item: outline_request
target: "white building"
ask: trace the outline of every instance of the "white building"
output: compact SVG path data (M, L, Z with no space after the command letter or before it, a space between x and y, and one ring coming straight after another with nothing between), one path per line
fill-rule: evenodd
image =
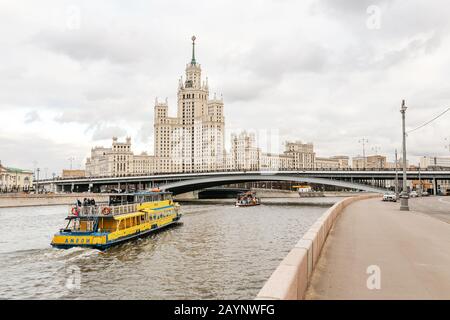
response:
M315 160L315 168L318 169L339 169L340 167L340 163L338 159L335 159L323 157L316 157Z
M248 134L245 130L238 135L236 134L231 134L231 146L230 159L227 164L227 168L231 170L247 170L256 171L260 169L261 152L260 148L257 147L256 142L255 134L253 133Z
M424 156L420 158L420 167L422 168L435 167L439 167L450 168L450 157L436 157Z
M293 158L292 167L291 169L295 170L306 169L310 169L314 168L315 156L313 143L303 143L300 141L295 142L286 142L285 147L284 155L290 156Z
M334 156L330 157L330 159L337 160L339 163L339 168L342 169L348 169L350 167L349 160L350 159L349 156L337 155L339 156Z
M0 163L0 192L14 192L27 191L32 189L33 183L33 172L29 170L19 169L20 168L5 167Z
M119 142L117 137L113 137L111 148L99 147L95 147L91 149L91 156L86 161L86 176L90 177L107 176L122 176L142 174L150 174L155 172L154 157L143 153L140 155L135 155L131 149L131 138L127 137L125 142Z
M161 103L156 100L155 105L155 121L154 126L155 132L154 141L156 168L157 172L201 172L223 170L225 166L224 151L224 131L223 98L217 99L215 95L213 99L209 98L208 78L204 82L201 77L201 67L195 59L195 37L192 37L192 59L186 66L185 74L186 80L180 79L177 96L178 104L177 117L168 117L168 102Z
M239 134L232 134L231 139L231 152L226 155L226 169L232 171L261 171L294 170L309 168L313 167L315 156L312 143L305 144L299 141L295 142L287 142L285 145L285 150L282 154L274 153L269 153L263 152L257 145L255 134L244 131Z

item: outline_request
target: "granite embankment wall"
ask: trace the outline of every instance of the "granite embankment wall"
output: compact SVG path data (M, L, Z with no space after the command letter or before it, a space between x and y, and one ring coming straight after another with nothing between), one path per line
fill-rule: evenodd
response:
M332 227L337 218L347 206L356 201L380 196L376 194L367 194L358 196L346 198L336 203L323 214L311 227L282 261L257 295L256 299L269 299L298 300L303 299L312 274L320 256L321 250Z
M31 194L16 194L0 195L0 208L11 207L41 206L54 205L68 205L76 203L76 199L80 199L81 201L85 198L94 198L96 202L108 201L108 195L104 194L92 193L74 193L72 194L51 194L41 195Z

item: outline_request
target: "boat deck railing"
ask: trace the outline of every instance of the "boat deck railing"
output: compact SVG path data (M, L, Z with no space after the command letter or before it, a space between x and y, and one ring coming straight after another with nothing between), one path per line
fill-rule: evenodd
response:
M131 204L119 205L111 206L105 203L105 204L92 205L82 206L70 206L69 211L68 217L74 217L78 216L81 217L90 217L113 216L121 215L136 212L138 211L138 203ZM78 212L78 214L75 213Z

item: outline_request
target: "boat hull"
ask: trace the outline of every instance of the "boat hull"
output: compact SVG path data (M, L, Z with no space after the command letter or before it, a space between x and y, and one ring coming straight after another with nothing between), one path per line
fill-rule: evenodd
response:
M236 204L237 207L247 207L256 206L260 205L260 203L256 203L258 204Z
M105 250L113 246L117 245L139 238L145 237L151 234L158 232L167 227L175 224L179 223L180 216L176 216L171 222L158 226L156 223L153 228L139 232L139 231L129 235L112 240L108 240L108 234L95 234L92 236L96 237L97 241L87 241L87 236L82 234L58 234L54 236L66 237L62 244L61 242L55 243L54 241L51 243L52 247L60 249L69 249L75 247L89 248L101 250ZM101 237L105 237L104 238L103 242ZM97 243L102 241L103 243ZM86 241L81 241L83 239Z

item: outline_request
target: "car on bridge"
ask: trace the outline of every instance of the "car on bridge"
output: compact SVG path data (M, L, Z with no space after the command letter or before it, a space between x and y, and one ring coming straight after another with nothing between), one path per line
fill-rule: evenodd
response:
M395 194L391 193L385 193L383 196L382 201L389 201L396 202L397 200L397 196Z

